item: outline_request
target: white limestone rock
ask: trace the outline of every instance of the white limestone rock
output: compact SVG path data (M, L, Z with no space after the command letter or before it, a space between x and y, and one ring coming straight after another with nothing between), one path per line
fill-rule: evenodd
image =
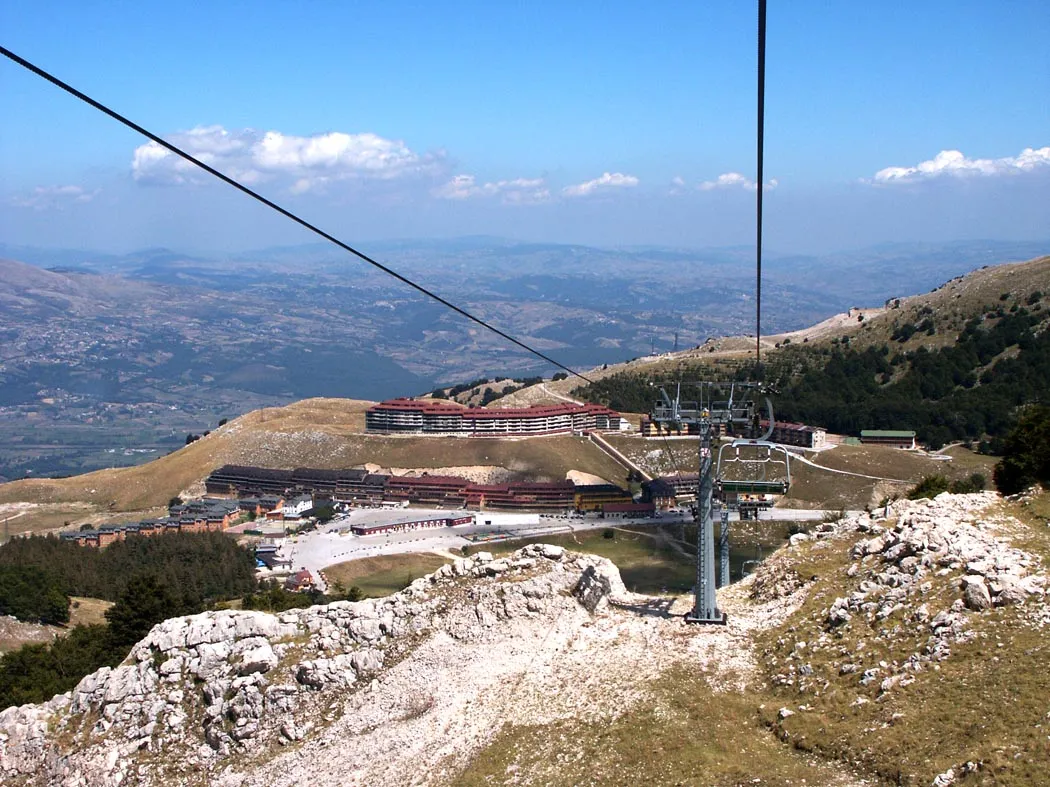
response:
M985 583L983 577L976 575L967 575L962 578L961 583L964 602L969 609L976 611L981 611L990 608L992 604L991 598L988 587Z

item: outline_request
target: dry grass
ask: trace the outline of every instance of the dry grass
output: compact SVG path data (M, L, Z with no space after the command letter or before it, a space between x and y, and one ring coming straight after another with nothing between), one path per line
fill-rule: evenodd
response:
M992 482L992 475L995 465L999 461L998 457L983 455L970 450L963 446L954 446L942 452L953 458L946 468L946 474L951 478L961 478L976 472L985 475L990 486Z
M911 654L923 651L929 631L898 614L872 623L857 615L849 625L828 631L824 615L833 600L856 590L860 578L847 578L844 546L831 549L813 549L796 560L799 574L817 577L806 601L783 625L758 637L759 659L770 679L805 665L812 671L806 691L800 689L796 671L792 683L771 689L775 697L765 713L767 724L779 726L795 748L824 757L848 762L892 784L929 785L937 774L968 761L981 764L978 772L960 780L959 784L1042 785L1049 770L1047 701L1050 694L1050 673L1041 667L1050 656L1050 630L1031 625L1026 607L1006 607L968 616L966 625L978 635L974 642L953 646L951 658L916 673L913 684L880 694L881 676L867 686L859 684L860 671L887 663L903 664ZM948 608L959 595L956 576L932 577L933 586L922 598L932 612ZM1013 543L1049 559L1050 531L1038 521L1035 526L1019 526ZM777 723L774 710L784 705L796 710L803 705L809 709ZM841 675L840 666L847 661L859 665L857 672ZM1015 504L1002 504L1000 513L1020 513Z
M799 462L792 463L793 486L782 504L788 507L809 507L856 510L878 505L883 499L903 496L910 488L929 475L942 474L953 480L966 478L976 472L982 473L991 487L991 475L996 459L979 455L961 446L949 449L946 453L953 457L951 461L935 460L923 454L880 446L855 446L843 445L810 457L811 461L834 470L901 481L896 483L826 472Z
M107 622L104 616L106 611L113 606L113 602L105 600L86 597L71 597L70 619L69 626L105 624Z
M699 438L684 439L646 438L613 434L606 437L609 443L631 460L653 475L673 475L677 472L685 473L697 473L699 466Z
M863 445L859 446L841 445L831 450L822 452L811 459L818 464L839 470L867 475L911 481L917 481L928 475L943 474L951 478L964 478L974 471L974 467L986 468L988 464L985 457L980 457L962 448L951 449L949 455L954 457L958 454L961 459L948 461L933 459L921 453L874 445Z
M750 694L714 692L697 669L681 666L654 677L650 686L651 698L630 708L618 718L607 722L583 723L572 719L545 725L506 726L454 782L463 787L506 784L563 786L589 785L705 785L712 787L736 785L833 785L843 783L842 770L784 746L762 723L759 711L762 697Z

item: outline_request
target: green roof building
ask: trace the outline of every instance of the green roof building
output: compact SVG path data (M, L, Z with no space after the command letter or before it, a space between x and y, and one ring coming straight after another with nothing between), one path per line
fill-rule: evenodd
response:
M862 430L860 437L861 444L885 445L898 448L911 449L916 449L916 432L911 430Z

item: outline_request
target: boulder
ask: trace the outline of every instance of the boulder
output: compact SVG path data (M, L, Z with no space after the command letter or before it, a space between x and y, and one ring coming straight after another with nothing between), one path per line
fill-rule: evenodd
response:
M978 575L968 575L961 578L962 585L963 597L966 607L975 611L981 611L987 609L992 606L991 597L987 586L984 581L984 578Z
M842 625L850 620L851 616L849 610L850 605L848 600L844 598L837 598L830 608L827 619L829 625L834 626Z
M240 663L237 667L237 671L240 676L267 672L277 665L278 659L269 642L265 640L259 644L244 650L240 654Z

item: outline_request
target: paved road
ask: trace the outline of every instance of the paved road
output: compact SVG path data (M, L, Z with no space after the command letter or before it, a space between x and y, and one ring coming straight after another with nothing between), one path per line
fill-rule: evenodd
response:
M603 519L595 515L559 517L551 516L535 516L531 522L505 522L493 519L493 524L479 524L363 536L352 535L348 530L349 518L337 518L319 530L283 540L278 556L291 558L293 569L307 568L316 575L318 570L337 563L360 558L415 552L457 551L466 545L483 545L485 540L503 540L511 538L525 538L618 526L642 527L693 522L692 515L687 511L661 512L656 518L632 519ZM825 511L800 509L774 509L760 512L760 521L813 521L822 519ZM729 519L736 522L740 517L733 511ZM476 542L471 536L481 537Z

